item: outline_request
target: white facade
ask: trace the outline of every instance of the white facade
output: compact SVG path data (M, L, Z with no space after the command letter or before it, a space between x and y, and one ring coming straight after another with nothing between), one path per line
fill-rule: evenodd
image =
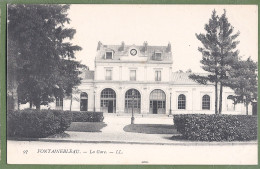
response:
M145 41L143 46L130 45L126 46L123 42L121 45L104 45L99 42L95 62L95 71L86 70L83 74L83 80L77 91L74 92L73 96L72 105L70 99L63 99L63 110L69 110L71 105L71 109L77 111L102 111L105 113L115 113L119 114L126 113L130 113L132 109L132 103L134 102L134 113L143 114L191 114L195 113L206 114L214 114L215 98L215 89L213 85L200 85L188 78L189 73L172 73L172 58L171 45L165 46L149 46ZM226 98L230 95L234 95L234 91L228 88L223 88L223 101L222 105L223 114L246 114L246 107L242 104L233 105L233 101ZM127 90L136 89L140 94L135 96L134 100L131 95L126 96ZM207 95L208 102L204 103L206 107L202 107L202 97ZM88 94L84 101L81 97L82 93ZM55 103L48 105L52 108L55 108ZM252 109L249 105L249 114L252 114ZM185 98L185 101L181 102L179 97Z

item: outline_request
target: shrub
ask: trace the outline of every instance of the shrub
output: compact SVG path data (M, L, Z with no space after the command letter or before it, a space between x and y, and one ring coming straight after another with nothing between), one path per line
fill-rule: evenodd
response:
M71 121L76 122L103 122L104 116L103 117L103 112L88 112L75 111L71 112L73 113L73 120Z
M257 116L239 115L216 115L194 114L186 114L184 115L174 115L174 124L178 132L182 134L183 138L188 140L211 141L233 141L238 140L236 141L257 140Z
M72 121L72 117L71 113L58 110L45 110L25 109L27 110L15 111L8 111L7 120L7 133L8 137L20 137L37 138L41 138L49 136L54 134L58 134L64 132L70 125Z

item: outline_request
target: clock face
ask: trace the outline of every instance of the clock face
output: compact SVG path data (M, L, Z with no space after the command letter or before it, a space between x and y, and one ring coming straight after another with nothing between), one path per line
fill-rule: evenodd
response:
M135 49L131 49L130 52L131 55L134 56L137 54L137 50Z

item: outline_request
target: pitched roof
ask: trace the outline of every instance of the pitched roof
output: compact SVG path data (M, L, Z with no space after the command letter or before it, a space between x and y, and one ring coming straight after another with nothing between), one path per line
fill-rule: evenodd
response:
M184 73L177 72L179 73L175 72L173 73L172 74L172 80L173 84L198 84L196 85L200 84L196 82L190 78L189 79L189 75L192 73L186 73L182 72ZM205 76L209 74L205 73L194 73L197 74Z
M171 47L169 43L168 46L149 46L147 43L143 45L127 45L123 44L119 45L104 45L101 43L100 42L97 50L98 52L96 59L99 60L101 60L105 58L105 52L108 51L113 51L113 59L111 60L121 60L123 56L124 57L128 57L129 55L129 50L133 48L138 50L138 56L141 58L146 58L147 63L148 62L151 61L155 61L151 58L153 58L156 52L160 52L162 54L161 57L162 57L161 61L172 61L172 56Z

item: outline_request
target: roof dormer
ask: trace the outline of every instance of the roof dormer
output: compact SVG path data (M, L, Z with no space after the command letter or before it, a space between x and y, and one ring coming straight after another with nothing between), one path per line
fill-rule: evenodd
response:
M158 50L155 50L153 56L152 55L152 60L161 61L162 59L162 51Z
M113 59L114 55L114 51L111 49L106 49L105 52L105 57L103 58L108 59Z

